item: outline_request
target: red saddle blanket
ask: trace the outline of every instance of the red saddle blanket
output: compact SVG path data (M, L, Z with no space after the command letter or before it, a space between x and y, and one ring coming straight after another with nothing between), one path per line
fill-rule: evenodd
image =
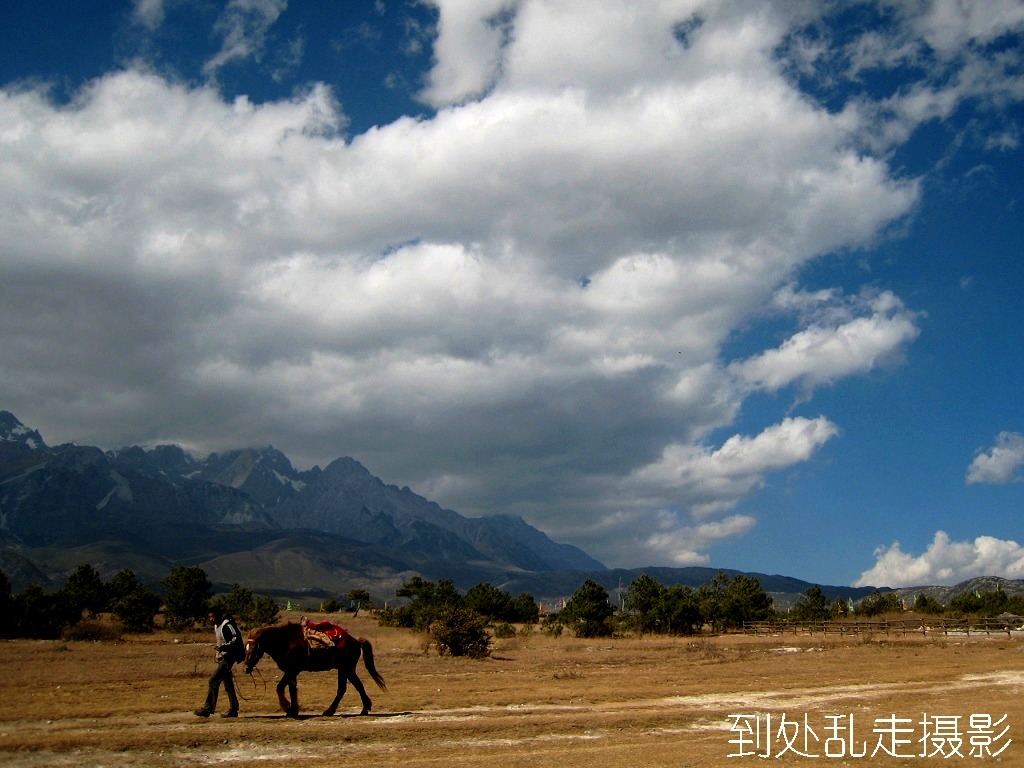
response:
M328 621L310 622L304 616L301 623L305 639L311 647L330 647L340 645L347 634L347 630Z

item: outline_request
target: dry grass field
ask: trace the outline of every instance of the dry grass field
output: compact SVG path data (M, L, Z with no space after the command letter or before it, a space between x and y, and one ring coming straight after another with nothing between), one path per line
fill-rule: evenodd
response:
M999 634L964 637L724 636L698 639L653 637L597 640L531 635L496 641L492 658L480 661L440 657L408 631L378 627L372 617L347 618L349 630L372 640L389 691L381 692L361 673L375 704L372 715L358 718L359 698L350 690L334 718L318 716L333 696L333 673L307 673L299 677L302 716L288 720L278 710L273 687L279 675L269 658L259 665L267 685L235 668L243 708L237 720L195 718L213 663L207 633L131 637L122 642L0 641L0 766L219 766L245 768L319 763L376 766L693 766L699 768L769 764L781 766L1024 766L1024 638Z

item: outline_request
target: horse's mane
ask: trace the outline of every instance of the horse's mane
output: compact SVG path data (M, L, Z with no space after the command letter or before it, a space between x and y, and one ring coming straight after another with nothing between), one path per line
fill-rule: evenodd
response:
M285 631L289 631L293 633L297 630L301 633L301 626L294 622L288 622L286 623L267 626L254 630L250 636L250 640L257 640L265 634L275 635Z

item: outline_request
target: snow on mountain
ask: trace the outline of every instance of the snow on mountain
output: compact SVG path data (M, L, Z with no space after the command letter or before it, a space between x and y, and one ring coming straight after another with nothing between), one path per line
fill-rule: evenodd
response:
M38 432L25 426L11 413L7 411L0 411L0 442L18 443L32 450L45 450L47 446Z

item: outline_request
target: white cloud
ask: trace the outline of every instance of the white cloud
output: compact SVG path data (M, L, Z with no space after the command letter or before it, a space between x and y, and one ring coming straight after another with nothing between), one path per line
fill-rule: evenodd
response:
M1022 100L1024 84L1018 74L1023 61L1019 48L1000 46L998 40L1024 31L1024 6L1017 0L995 0L991 3L965 3L958 0L922 0L913 2L883 2L881 10L891 15L891 22L881 27L867 27L842 45L831 39L830 29L812 16L807 17L808 25L787 38L785 48L786 65L836 94L835 85L851 86L843 115L856 127L858 139L877 152L884 152L906 141L921 124L950 117L967 99L1002 105ZM894 80L877 75L906 73L910 69L920 73L916 83L900 79L900 87L883 92ZM1007 135L996 121L983 132ZM844 5L821 11L826 15L845 12Z
M981 576L998 576L1011 579L1024 578L1024 547L1011 540L1002 540L988 536L979 536L974 541L953 542L944 531L938 531L925 552L918 556L903 552L899 542L876 550L874 567L863 573L853 586L884 586L895 587L938 585L953 585L968 579Z
M815 419L789 418L752 438L736 435L727 439L718 450L710 450L694 445L671 444L666 447L657 461L634 471L625 483L626 495L650 503L659 498L662 504L688 507L698 519L731 508L763 484L765 475L808 460L827 441L838 434L838 428L823 416Z
M966 480L969 484L987 483L992 484L1004 484L1021 481L1019 470L1024 464L1024 435L1012 432L1001 432L997 438L996 444L986 452L979 450L967 471Z
M920 5L921 12L909 14L909 20L914 30L934 49L946 56L957 56L970 43L987 43L1009 32L1024 28L1024 5L1017 0L990 0L985 3L965 3L958 0L933 0ZM917 10L910 3L908 9Z
M773 391L797 381L812 388L858 373L870 371L918 336L919 330L915 322L916 315L890 292L850 302L850 312L862 311L870 315L853 318L844 311L821 321L817 321L787 339L780 347L766 351L732 366L738 376L752 386ZM828 293L823 298L832 299L834 294Z
M228 63L244 61L249 59L260 60L264 52L267 33L287 6L287 0L229 0L215 26L223 41L220 51L205 64L204 71L209 77L215 77L218 71Z
M420 95L426 103L438 107L457 103L480 96L497 81L500 71L505 32L499 15L513 13L519 0L426 0L441 11L438 35L434 43L435 65L430 74L428 88Z
M756 518L748 515L729 515L718 520L694 522L685 515L668 509L648 511L620 511L603 516L584 528L565 527L564 532L601 560L616 558L639 565L657 565L690 566L707 565L710 561L707 551L719 542L747 534L757 526Z
M136 21L152 31L157 28L163 23L165 16L165 7L164 0L133 0L134 10L134 17Z
M303 465L353 454L386 480L409 485L464 513L518 512L556 535L600 529L604 520L659 521L657 531L616 553L609 540L586 539L611 563L664 555L676 562L700 562L713 543L749 531L753 516L724 515L761 488L770 474L809 460L839 429L828 417L789 419L709 448L710 434L731 427L750 392L799 385L805 392L893 359L917 336L916 314L891 293L802 292L793 286L805 264L837 249L868 243L917 204L918 185L894 178L884 160L857 149L868 113L833 114L816 106L785 77L775 54L790 22L778 8L704 2L444 2L427 97L437 114L379 126L347 141L336 134L346 119L328 86L313 86L291 100L256 104L129 69L97 79L65 106L25 89L0 91L0 227L6 243L0 274L1 357L5 362L3 405L47 436L114 447L156 435L214 449L272 441ZM225 43L206 71L261 57L284 1L233 1L217 29ZM735 330L779 312L797 326L787 341L728 366L722 348ZM139 3L135 12L156 23L160 5ZM673 34L691 20L685 47Z

